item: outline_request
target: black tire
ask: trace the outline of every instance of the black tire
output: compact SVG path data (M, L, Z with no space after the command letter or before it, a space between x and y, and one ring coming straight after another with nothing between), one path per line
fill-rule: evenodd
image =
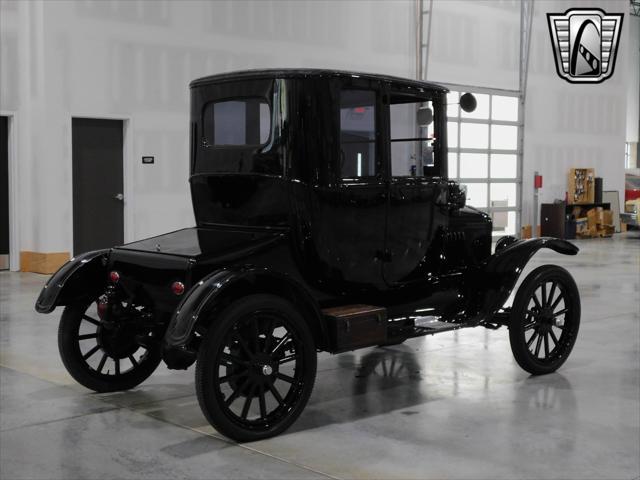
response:
M154 372L161 360L161 352L159 346L149 347L135 346L133 338L126 340L130 345L116 353L107 348L105 339L109 332L103 332L99 316L87 313L88 309L94 302L84 302L65 307L60 321L58 333L58 347L64 365L72 377L79 383L89 389L99 393L127 390L139 385ZM81 333L81 328L90 328L89 332ZM109 373L112 364L113 374ZM126 370L121 368L128 365ZM91 331L95 327L95 334ZM107 371L103 373L105 366Z
M518 364L526 371L534 375L548 374L555 371L566 361L574 346L579 330L581 311L579 292L573 278L564 268L553 265L545 265L535 269L526 277L516 294L510 316L509 335L512 352Z
M201 409L211 425L224 435L239 442L255 441L275 436L286 430L298 417L304 408L311 394L315 380L317 359L314 338L305 320L292 304L275 295L255 294L235 301L214 319L200 347L196 367L196 392Z

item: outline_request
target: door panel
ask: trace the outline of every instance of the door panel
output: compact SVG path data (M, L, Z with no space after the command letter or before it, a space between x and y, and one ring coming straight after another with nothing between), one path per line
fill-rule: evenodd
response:
M123 213L123 122L119 120L110 120L79 118L73 118L72 123L73 187L73 204L74 254L122 244L124 240Z
M442 206L446 203L447 183L440 177L444 155L438 142L443 130L438 120L442 107L430 93L403 91L388 89L385 110L385 144L390 173L389 195L383 276L387 286L400 285L416 281L424 281L429 269L427 254L439 229L448 222Z
M368 183L343 185L336 188L315 188L312 201L314 241L324 277L331 282L333 287L339 290L344 289L368 287L378 287L383 286L379 256L384 247L385 220L387 197L387 188L385 183L381 181Z
M414 280L425 280L421 276L420 271L427 271L421 263L425 257L439 226L443 225L446 219L437 203L442 203L443 195L446 195L446 185L437 179L421 178L405 178L392 178L389 189L389 198L386 243L386 251L388 255L388 261L384 263L383 272L385 282L390 285L395 285L410 282Z
M381 257L384 249L387 200L387 184L384 178L382 143L381 88L379 82L363 79L354 78L333 82L333 99L338 99L334 113L338 129L333 158L328 159L334 167L335 177L329 186L314 186L311 202L314 242L319 262L319 269L332 288L342 292L384 287L381 265Z
M9 225L9 189L8 154L8 117L0 117L0 270L4 270L9 268L9 246L10 240Z

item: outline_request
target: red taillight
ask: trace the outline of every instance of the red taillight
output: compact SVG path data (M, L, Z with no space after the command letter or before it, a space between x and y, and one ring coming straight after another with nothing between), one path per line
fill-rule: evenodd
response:
M97 304L97 311L98 315L101 320L105 318L104 317L107 311L108 307L108 302L98 301Z
M185 286L182 282L176 281L171 285L171 289L174 294L177 295L181 295L183 294L185 290Z
M119 279L120 281L120 276L118 272L116 271L111 271L109 274L109 278L112 283L118 283Z

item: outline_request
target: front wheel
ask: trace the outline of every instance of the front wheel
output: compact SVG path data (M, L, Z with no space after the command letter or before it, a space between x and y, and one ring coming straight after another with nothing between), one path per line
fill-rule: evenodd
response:
M196 366L196 390L199 403L206 418L219 432L236 441L252 441L272 437L284 431L297 419L309 399L315 379L317 358L314 339L306 322L297 310L288 302L276 296L259 294L246 297L234 302L215 318L201 345Z
M96 392L111 392L131 389L144 381L154 372L161 360L161 352L157 342L141 344L140 339L145 337L150 340L151 332L134 321L140 314L140 308L130 304L116 304L120 315L113 315L114 321L110 323L102 321L100 310L106 304L100 298L95 301L79 303L65 307L60 321L58 333L58 347L64 365L73 378L82 385Z
M517 363L526 371L535 375L546 374L556 371L567 359L576 341L580 323L581 308L578 289L571 275L562 267L551 265L544 265L531 272L524 280L515 296L510 318L509 329L510 344Z

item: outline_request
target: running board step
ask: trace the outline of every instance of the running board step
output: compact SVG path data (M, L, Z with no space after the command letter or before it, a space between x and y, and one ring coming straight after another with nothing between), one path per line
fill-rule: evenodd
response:
M439 321L436 317L420 317L415 319L415 324L411 325L393 325L393 322L389 326L389 335L392 339L403 338L412 338L455 330L471 326L466 323L456 323Z
M368 305L356 304L327 308L322 310L327 326L331 352L336 353L386 343L388 329L386 308Z

